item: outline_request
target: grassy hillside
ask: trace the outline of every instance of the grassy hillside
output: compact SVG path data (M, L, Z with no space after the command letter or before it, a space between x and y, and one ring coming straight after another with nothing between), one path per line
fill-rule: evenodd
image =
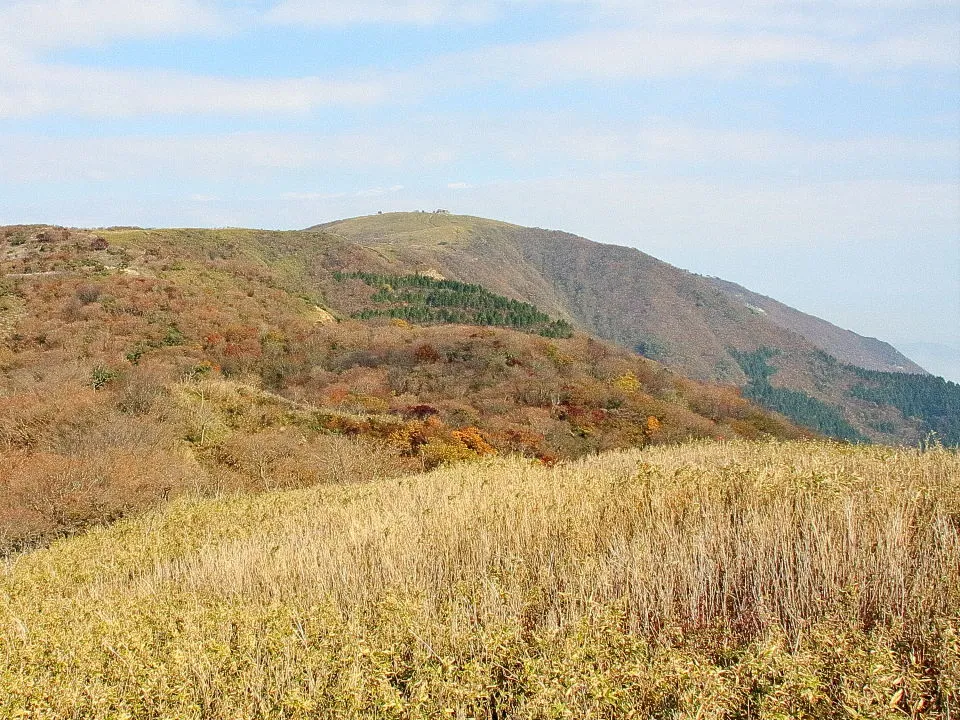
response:
M461 322L510 326L534 333L564 336L572 329L589 332L666 364L680 374L751 389L736 357L765 347L777 350L770 392L753 397L778 413L799 398L811 408L837 408L838 421L825 427L852 428L835 436L913 445L926 439L929 423L888 402L875 402L852 390L861 380L854 369L832 359L803 336L778 325L762 313L715 287L710 279L686 273L632 249L597 244L574 236L473 218L422 213L400 213L347 220L304 231L113 229L62 237L62 229L35 227L3 228L1 264L11 290L0 299L0 327L31 320L22 313L28 296L17 288L70 286L85 278L96 283L103 273L120 274L130 285L175 286L182 296L154 299L167 310L149 313L152 330L123 353L139 354L178 336L169 334L171 318L189 305L199 314L186 320L199 330L189 340L211 338L221 369L243 373L254 365L272 389L282 389L292 345L289 339L306 337L312 326L351 317L391 316L423 323ZM481 305L455 307L444 283L474 286L484 293ZM356 274L372 278L420 278L437 288L374 288ZM48 296L30 303L70 302L88 310L103 306L96 301ZM106 309L113 318L125 311L108 292ZM286 339L255 348L268 329ZM269 372L262 367L268 356L275 365ZM264 360L251 363L250 355L260 352ZM822 432L824 425L815 423L807 427ZM95 237L104 247L89 247ZM792 392L790 403L779 402Z
M157 512L11 559L0 567L0 712L3 717L475 718L837 718L955 717L960 703L960 465L957 454L818 444L701 444L623 451L548 468L518 458L452 467L416 477L202 501L182 499Z
M751 301L752 293L731 291L731 285L685 272L631 248L600 244L566 233L521 227L477 218L423 213L398 213L340 221L315 228L326 236L347 241L396 272L431 272L451 279L479 283L500 294L531 303L591 333L663 363L686 376L747 387L750 381L738 364L735 354L756 352L761 346L778 350L772 393L753 396L773 410L798 405L799 394L784 404L785 393L802 393L810 406L839 408L838 428L852 427L836 437L865 438L881 442L921 442L925 433L924 425L891 404L867 402L849 390L860 380L847 364L858 364L869 369L923 371L886 344L866 339L767 299ZM826 369L823 354L839 354L843 360Z
M364 257L362 249L321 233L117 229L91 232L38 227L0 229L0 552L126 515L178 494L304 486L357 474L368 478L394 475L461 460L515 452L547 464L603 450L672 442L693 437L798 437L809 434L747 402L735 390L686 380L655 363L579 333L571 337L542 337L568 329L537 307L501 297L484 288L413 276L427 285L415 300L390 296L386 307L473 313L453 320L480 323L503 321L522 330L447 323L433 317L425 327L399 319L349 319L385 289L337 272ZM398 281L372 260L361 267Z

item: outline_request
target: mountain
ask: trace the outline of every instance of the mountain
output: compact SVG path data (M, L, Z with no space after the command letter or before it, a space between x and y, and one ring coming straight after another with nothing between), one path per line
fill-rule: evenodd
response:
M737 284L717 278L709 278L717 288L752 311L761 314L780 327L800 335L814 345L846 364L870 370L901 373L928 374L925 370L888 343L843 329L817 317L802 312L766 296L755 293Z
M388 250L365 248L327 231L73 229L39 226L0 227L0 553L132 513L170 496L284 488L384 477L459 461L515 454L546 465L611 449L642 447L699 438L810 438L812 434L746 400L736 388L689 380L658 363L578 331L556 312L478 284L413 273L390 259Z
M800 348L813 346L850 365L881 371L921 373L925 371L887 344L842 329L729 282L688 273L632 248L596 243L571 234L521 227L477 218L427 213L372 215L310 228L331 233L376 252L393 264L409 268L429 268L453 277L472 279L506 294L522 297L552 311L568 316L584 329L655 358L701 379L744 381L728 350L750 343Z
M429 405L445 428L535 429L525 451L546 456L576 455L628 442L632 424L668 419L657 438L754 433L769 420L752 419L741 395L814 431L842 439L916 444L935 431L945 443L959 444L960 387L930 376L898 373L865 374L717 287L713 280L685 272L631 248L597 244L573 235L469 217L422 213L402 213L351 219L299 231L112 228L92 231L22 225L2 230L0 323L17 386L44 388L69 371L68 387L88 386L93 373L104 390L119 385L161 359L183 377L207 366L234 382L254 379L264 390L313 405L351 412L401 414L418 405ZM606 392L620 378L629 387L638 382L635 404ZM470 325L500 326L487 341ZM622 346L586 343L591 336ZM525 409L518 424L510 419L520 407Z
M929 375L886 372L848 365L704 279L627 248L598 244L571 235L464 217L412 213L353 219L303 231L108 228L88 230L38 226L0 227L0 547L16 547L120 516L176 493L305 486L330 479L382 476L495 453L523 455L547 463L608 450L702 438L810 437L817 434L848 440L916 444L934 433L943 444L960 445L960 386Z
M931 376L887 344L860 336L729 283L689 273L632 248L597 243L568 233L518 226L479 218L433 213L394 213L343 220L309 228L329 242L350 244L349 254L333 260L344 271L365 267L387 274L422 273L481 284L503 295L529 302L572 323L577 328L652 358L691 378L740 386L753 399L816 431L845 439L914 444L935 432L952 444L960 441L954 430L953 412L960 414L960 387ZM900 383L911 399L895 405L864 398L876 396L859 390L866 382L857 369L887 372L883 387ZM928 410L922 399L939 394L948 397L946 415L939 405Z
M955 387L927 375L883 372L848 366L691 276L633 251L474 219L400 216L297 232L25 226L0 228L0 592L6 621L0 625L0 717L352 717L692 715L717 698L739 715L832 716L840 701L880 716L899 709L939 713L957 686L956 453L936 447L901 451L824 442L742 396L812 419L833 436L858 438L856 408L889 415L888 436L903 432L906 417L959 434ZM637 329L662 332L664 352L693 361L699 337L685 336L677 318L633 317L628 299L646 294L659 313L671 309L704 332L739 374L743 386L695 381L627 348ZM816 360L825 394L847 385L850 404L835 407L781 384L788 370ZM622 335L627 349L584 332L591 323ZM346 230L367 224L385 235L361 240ZM622 287L647 271L646 287Z

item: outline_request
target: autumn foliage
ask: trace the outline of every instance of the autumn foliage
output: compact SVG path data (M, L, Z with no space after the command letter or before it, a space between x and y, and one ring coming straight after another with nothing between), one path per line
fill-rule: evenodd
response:
M0 244L0 493L0 545L15 546L112 519L177 494L306 485L338 478L386 475L499 454L519 454L548 463L601 451L704 437L802 436L791 424L761 412L731 389L685 381L653 362L583 336L551 339L506 329L453 325L418 326L400 320L348 320L336 307L320 308L319 293L348 292L324 269L285 266L281 249L272 264L243 252L243 230L195 234L188 231L84 231L20 226L4 230Z

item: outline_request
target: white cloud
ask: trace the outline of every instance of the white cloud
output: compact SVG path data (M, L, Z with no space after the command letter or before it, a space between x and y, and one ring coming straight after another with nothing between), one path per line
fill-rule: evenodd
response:
M688 3L666 3L650 0L501 0L494 5L504 22L511 11L533 8L542 13L557 13L559 9L579 13L579 31L535 41L507 44L441 57L409 71L409 85L418 85L421 91L505 80L521 86L563 82L677 77L696 74L710 77L738 75L763 67L777 73L799 66L825 67L848 73L889 72L918 67L952 71L960 67L960 17L946 0L805 0L801 3L776 0L698 0ZM402 13L410 5L375 3L385 21L391 13ZM445 16L433 12L431 19L438 22ZM363 4L357 13L366 13L370 8Z
M239 182L259 178L268 172L281 173L316 169L361 171L369 168L381 172L416 162L418 148L397 146L388 138L359 134L324 136L290 133L249 132L215 135L158 136L154 135L56 139L31 135L0 135L0 156L4 162L0 180L19 183L82 180L125 182L130 180L162 177L231 179Z
M840 35L882 25L893 17L901 25L934 14L955 11L955 0L805 0L801 2L778 0L688 0L684 2L668 3L657 0L504 0L503 7L543 9L553 7L581 13L582 20L615 20L645 27L677 25L705 27L710 26L738 26L743 28L768 29L818 30L833 35Z
M325 78L321 77L237 78L150 69L126 70L41 61L43 52L68 47L104 45L117 40L135 38L165 38L178 35L222 33L237 29L241 20L250 21L250 14L199 0L152 0L146 4L121 0L37 0L0 6L0 119L58 115L103 118L121 118L155 115L303 115L325 106L358 105L382 101L388 96L397 80L386 76Z
M404 185L395 185L390 187L376 187L363 190L356 193L356 197L365 198L381 197L387 195L396 194L404 189Z
M481 80L508 79L520 84L544 84L582 80L615 80L637 78L669 78L692 74L719 75L739 73L754 67L781 68L785 65L812 65L832 67L842 71L898 70L913 66L953 68L960 64L953 28L927 29L920 34L895 36L871 42L836 40L805 34L664 28L653 30L631 28L619 30L593 30L550 40L501 46L445 58L433 64L426 76L431 83L442 77L450 84L477 79Z
M648 120L639 127L612 127L577 125L546 116L527 115L516 118L518 122L496 127L483 127L477 131L490 155L498 154L514 163L532 167L573 160L614 169L630 163L646 163L669 174L691 167L702 169L712 163L723 163L730 173L737 168L753 170L764 167L785 173L793 168L822 173L837 169L852 175L901 174L953 159L960 165L960 137L945 134L939 138L919 139L904 136L870 135L840 139L810 137L780 131L742 130L703 128L661 118ZM537 128L529 133L525 128Z
M39 49L101 45L113 39L224 32L230 24L215 5L194 0L150 0L146 2L132 2L128 0L35 0L9 3L0 9L0 43L15 47Z
M543 175L555 169L577 167L592 173L641 166L649 176L668 177L715 174L721 166L724 178L762 178L765 182L836 179L953 178L960 159L960 139L954 136L926 139L880 135L841 139L810 138L783 132L709 129L659 119L641 127L572 124L569 120L536 114L520 114L509 123L481 117L430 118L408 125L381 127L366 133L330 134L245 132L215 135L143 135L89 138L54 138L21 134L0 135L0 155L3 159L3 180L22 183L69 179L104 181L164 176L247 178L269 173L314 170L354 170L391 175L397 171L420 176L434 172L457 173L463 179L446 184L449 190L470 190L477 178L460 174L479 163L499 168L501 172Z
M493 4L476 0L326 0L322 2L303 0L284 0L270 9L266 16L268 21L278 24L304 24L316 26L338 26L364 23L385 24L433 25L444 22L478 22L492 18Z
M0 118L26 118L58 114L101 118L164 115L308 114L319 107L383 102L394 97L426 97L447 89L505 80L522 86L570 82L742 74L756 67L782 73L783 67L810 64L851 72L890 71L909 67L960 68L957 22L941 12L922 20L894 24L896 34L837 33L838 16L889 16L944 7L936 0L886 0L872 11L863 0L841 0L835 12L818 0L802 5L764 0L707 0L681 5L635 0L488 0L479 3L462 0L376 0L313 2L286 0L259 15L199 0L155 0L145 5L119 0L40 0L14 3L0 9ZM629 16L613 30L603 23L583 25L588 29L562 37L527 43L518 43L436 58L397 74L380 73L342 77L231 78L147 69L133 71L46 63L37 60L44 50L68 46L104 44L120 38L159 37L188 33L219 33L262 22L332 25L366 22L430 24L479 20L529 5L540 5L545 12L564 6L594 14L625 13ZM441 164L454 159L446 154L436 159Z
M280 194L282 199L304 202L312 202L332 200L348 197L350 193L342 192L333 193L313 192L288 192Z
M383 100L392 91L385 80L331 80L315 77L276 79L233 79L173 72L109 70L57 64L39 64L8 54L5 58L0 55L0 118L23 118L57 114L100 118L189 114L199 115L284 114L305 114L323 106L367 104Z
M313 212L312 206L317 203L329 204L336 201L345 201L364 200L376 198L382 198L399 194L406 188L400 184L387 187L374 187L354 191L324 192L309 191L305 192L286 192L279 195L283 200L292 201L298 204L303 204L310 208L310 212Z

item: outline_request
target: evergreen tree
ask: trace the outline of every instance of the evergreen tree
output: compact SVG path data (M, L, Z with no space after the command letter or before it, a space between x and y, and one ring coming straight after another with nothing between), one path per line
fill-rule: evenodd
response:
M361 309L352 315L360 320L379 317L397 318L421 324L442 323L457 323L506 327L554 338L572 337L573 327L565 320L554 320L533 305L497 295L478 285L449 280L441 280L421 275L390 275L362 272L346 273L336 272L333 277L338 281L358 279L375 289L369 300L374 306Z

